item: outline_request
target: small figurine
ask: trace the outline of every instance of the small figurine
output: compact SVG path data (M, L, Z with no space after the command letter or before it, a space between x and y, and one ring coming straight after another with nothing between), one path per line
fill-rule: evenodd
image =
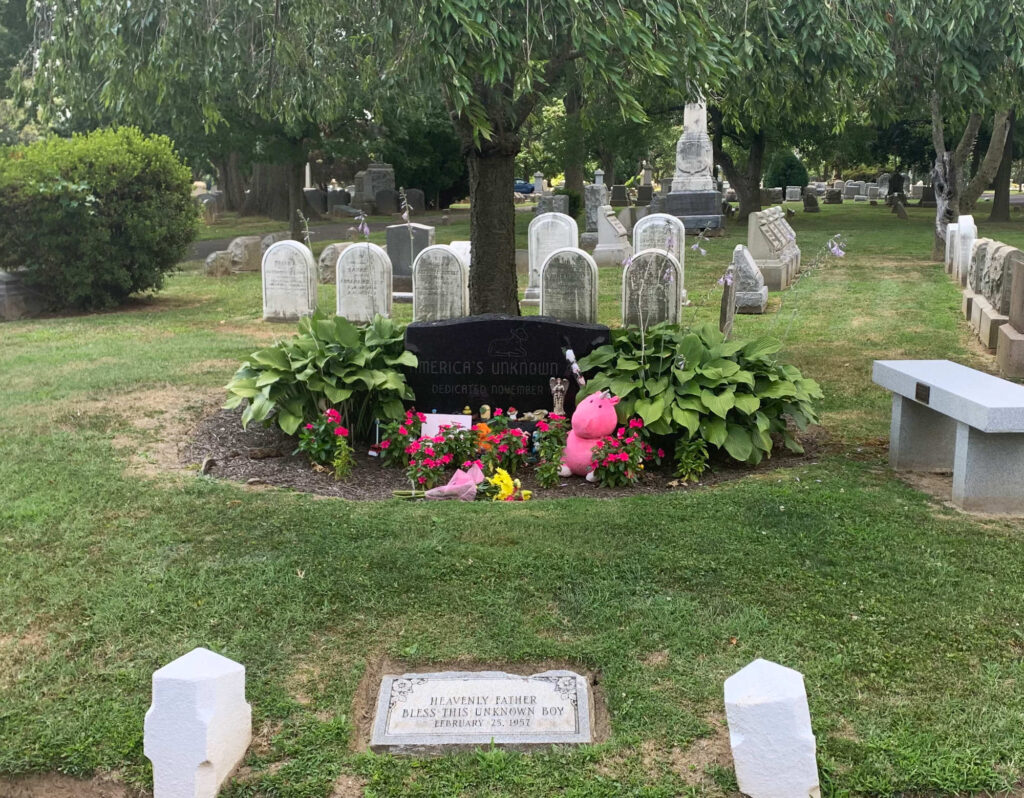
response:
M463 410L461 414L472 416L472 410L470 406L466 405Z
M489 420L491 417L491 408L489 404L484 404L480 406L479 415L480 420Z
M568 387L568 380L552 377L549 381L550 388L553 399L553 414L561 416L565 416L564 401Z
M508 407L507 414L510 421L518 421L518 410L514 407Z

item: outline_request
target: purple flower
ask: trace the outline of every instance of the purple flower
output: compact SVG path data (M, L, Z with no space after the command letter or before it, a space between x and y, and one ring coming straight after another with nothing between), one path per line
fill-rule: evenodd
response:
M705 256L707 253L705 249L701 247L700 249L699 247L699 251L702 256Z
M728 272L718 279L717 283L721 286L732 286L734 279L732 274Z
M837 243L832 243L830 247L831 253L837 257L842 257L845 255L845 251L840 248Z
M410 220L410 216L408 208L406 208L401 217L408 224Z

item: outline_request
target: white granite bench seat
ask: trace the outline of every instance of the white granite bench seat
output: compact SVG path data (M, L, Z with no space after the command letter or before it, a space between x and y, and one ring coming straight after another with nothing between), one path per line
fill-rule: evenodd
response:
M1024 513L1024 386L945 360L892 360L874 362L873 382L893 392L890 444L890 465L896 470L953 472L953 502L964 509L1000 513Z

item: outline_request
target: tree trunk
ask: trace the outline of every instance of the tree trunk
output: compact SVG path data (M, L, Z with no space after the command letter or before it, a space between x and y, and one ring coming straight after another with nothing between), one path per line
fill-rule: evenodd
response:
M604 172L603 180L605 185L610 187L615 184L615 156L613 152L605 150L599 151L599 158L601 163L601 167Z
M287 222L292 218L289 190L290 166L285 164L255 163L253 167L253 171L250 189L242 208L241 215L263 215L275 220Z
M1015 109L1010 110L1007 123L1007 135L999 168L994 181L994 197L989 221L998 222L1010 222L1010 198L1011 176L1013 157L1013 146L1015 122Z
M239 211L242 207L245 199L244 184L241 174L240 165L240 155L232 150L227 156L216 163L218 177L224 196L226 211Z
M981 124L981 114L972 114L955 151L946 150L941 102L941 98L937 92L933 92L931 103L933 145L936 155L932 175L932 181L936 202L936 211L932 258L941 261L945 256L946 225L956 221L959 213L962 169L972 148Z
M971 213L981 195L991 184L1000 166L1007 139L1010 111L1000 110L995 113L991 137L987 151L976 173L962 193L959 208L961 213Z
M566 189L577 193L582 197L584 189L584 177L585 143L581 114L583 99L578 82L575 78L575 68L570 68L567 81L568 87L563 102L565 110L566 137L563 167Z
M745 221L752 212L760 211L762 207L760 189L766 143L764 131L755 132L750 140L746 165L742 170L725 150L722 143L723 135L723 123L721 111L709 106L709 115L711 123L713 151L714 157L727 177L739 200L739 210L736 221Z
M493 313L519 315L515 238L515 213L513 191L515 175L515 158L521 148L516 136L495 136L493 140L472 148L467 152L470 192L470 232L473 268L470 272L470 309L472 314Z

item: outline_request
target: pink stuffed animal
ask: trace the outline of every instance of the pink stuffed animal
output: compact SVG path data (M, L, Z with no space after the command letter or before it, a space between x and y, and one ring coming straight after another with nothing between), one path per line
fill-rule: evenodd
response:
M610 396L607 391L590 395L578 404L572 416L571 425L562 459L560 475L564 477L572 475L585 476L589 482L594 480L591 465L593 458L592 451L598 441L613 432L618 422L616 408L619 398Z

